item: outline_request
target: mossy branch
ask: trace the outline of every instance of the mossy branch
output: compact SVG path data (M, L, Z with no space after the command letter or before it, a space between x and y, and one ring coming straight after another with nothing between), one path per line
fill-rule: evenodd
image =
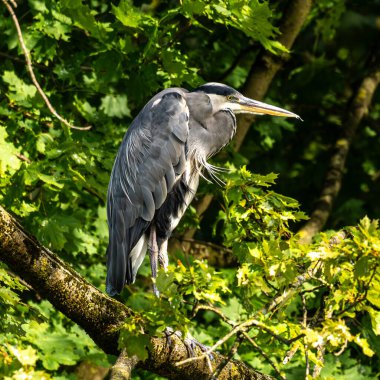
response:
M107 296L89 283L70 267L49 250L41 245L34 237L27 233L15 219L0 206L0 258L10 269L24 280L36 290L40 296L50 301L54 307L83 328L102 350L110 354L119 355L118 341L119 331L126 318L133 315L133 311L121 303ZM171 339L172 345L168 346L165 337L150 337L151 345L148 359L144 362L137 363L138 366L171 379L211 379L210 367L204 359L179 367L175 364L188 358L188 352L183 340L173 335ZM218 379L245 379L270 380L274 378L255 371L242 362L230 359L219 375ZM226 362L226 357L214 352L214 359L212 363L213 371ZM196 350L195 355L202 355L200 351Z
M128 356L125 350L122 350L119 356L114 365L111 369L110 373L108 377L109 380L128 380L132 378L132 372L138 362L137 356L128 357Z

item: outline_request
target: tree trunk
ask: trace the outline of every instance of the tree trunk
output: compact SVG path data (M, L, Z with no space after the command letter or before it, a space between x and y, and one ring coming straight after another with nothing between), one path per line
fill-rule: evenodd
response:
M368 62L371 69L369 74L363 79L352 100L348 105L347 113L340 136L335 143L327 172L323 189L309 220L299 231L300 242L306 244L310 243L315 234L322 230L330 215L335 200L340 190L342 182L347 156L355 134L360 123L363 118L368 112L373 96L380 81L380 59L378 56L376 60Z

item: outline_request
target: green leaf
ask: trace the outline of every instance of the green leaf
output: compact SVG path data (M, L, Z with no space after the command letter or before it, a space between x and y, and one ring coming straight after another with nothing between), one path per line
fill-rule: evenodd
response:
M65 186L61 183L57 182L54 176L47 175L39 172L37 173L37 177L45 183L52 186L54 188L62 189Z
M137 335L130 335L128 339L126 349L129 356L131 356L136 355L139 359L143 361L147 359L148 358L148 354L147 347L149 346L150 342L149 337L145 335L139 334Z
M12 173L18 169L21 165L21 160L17 157L18 151L12 143L6 141L8 138L8 134L5 127L0 125L0 177L5 175L5 172L9 171Z
M113 117L122 118L126 116L130 116L130 111L128 107L127 97L124 95L116 95L110 94L102 98L101 103L100 109L108 116Z
M37 323L36 321L32 321L28 324L21 325L26 334L26 338L34 342L33 343L40 351L43 367L49 370L57 370L61 364L66 365L75 365L80 356L77 352L77 343L63 332L55 331L49 331L49 327L47 323Z
M37 351L31 347L30 346L25 349L16 348L12 346L9 345L7 346L9 350L18 360L23 366L34 366L36 362L38 359Z
M46 150L47 146L53 142L54 140L50 134L46 133L43 133L38 136L36 145L37 151L44 154Z
M25 107L32 107L31 99L35 96L37 91L34 85L30 84L27 84L21 79L12 71L5 70L2 76L3 81L8 84L9 88L9 92L7 94L9 100Z
M121 0L118 6L112 5L113 12L118 20L125 26L132 28L136 28L138 29L142 27L141 23L144 18L144 16L141 12L137 12L133 5L132 1L126 0Z

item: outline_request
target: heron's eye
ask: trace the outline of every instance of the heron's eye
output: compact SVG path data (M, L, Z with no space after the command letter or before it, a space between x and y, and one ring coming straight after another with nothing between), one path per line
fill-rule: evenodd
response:
M227 100L230 102L238 102L238 98L236 96L230 95L228 97L227 95Z

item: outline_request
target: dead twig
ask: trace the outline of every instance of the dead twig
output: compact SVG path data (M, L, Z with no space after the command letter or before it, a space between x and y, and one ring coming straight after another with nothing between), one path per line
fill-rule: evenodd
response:
M318 260L314 265L305 272L298 276L294 282L281 294L273 299L269 306L267 310L269 311L273 311L293 296L297 290L301 287L303 283L307 281L311 278L317 273L320 268L322 263Z
M277 374L282 380L286 380L286 379L282 374L275 363L271 360L269 356L260 348L246 332L243 332L244 337L246 338L256 351L258 351L269 363Z
M198 305L195 309L194 316L198 310L207 310L212 311L219 315L222 319L222 320L228 324L234 329L238 327L243 325L249 327L253 326L260 330L264 331L279 341L287 345L289 345L298 340L304 336L304 334L301 334L293 338L289 339L283 337L275 333L269 328L262 323L255 319L251 319L244 322L239 325L239 324L235 322L230 320L218 309L212 306L208 305ZM237 329L240 331L242 328Z
M217 348L223 344L234 335L239 335L243 333L248 331L251 327L255 327L261 330L266 332L273 337L283 343L289 345L298 340L302 338L305 334L301 334L291 339L287 339L275 333L269 328L265 326L260 322L255 319L250 319L239 324L232 321L225 317L223 313L215 307L207 305L198 305L194 310L193 316L198 311L203 309L212 311L219 315L222 319L233 328L222 338L217 341L214 345L197 357L193 357L177 362L175 366L181 366L188 363L209 358L209 355L213 353Z
M37 80L34 72L30 54L25 44L22 33L21 28L16 15L13 8L17 8L17 4L12 0L2 0L3 4L5 5L9 12L15 25L18 37L22 50L24 54L27 68L33 83L35 86L38 92L43 99L49 110L56 118L68 127L72 129L83 130L89 130L92 126L82 127L78 127L71 124L65 119L57 113L57 112L50 102L48 98L42 89L38 81Z
M22 161L24 161L30 164L31 162L31 160L27 157L20 153L17 153L15 154L17 158L18 158Z

